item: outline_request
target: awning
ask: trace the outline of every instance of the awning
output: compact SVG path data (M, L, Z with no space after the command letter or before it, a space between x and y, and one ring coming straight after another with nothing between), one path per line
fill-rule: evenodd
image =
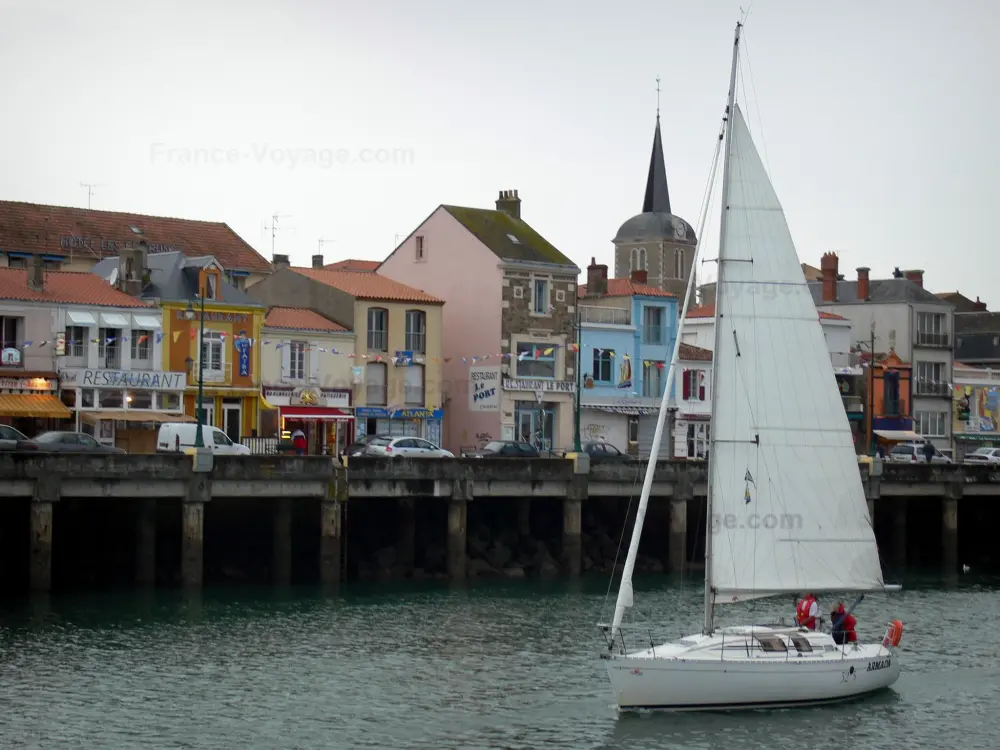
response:
M109 410L99 410L95 411L80 411L81 420L94 425L101 420L110 420L134 423L149 423L153 424L168 423L193 423L197 422L196 418L185 414L168 413L153 411L133 410L129 411Z
M280 411L282 418L295 418L319 420L336 420L340 421L353 420L354 416L344 410L336 408L324 407L292 406L281 406Z
M128 320L124 315L117 313L101 313L100 316L101 326L108 328L114 328L125 329L130 327L130 324Z
M133 315L133 328L140 330L160 330L161 328L160 320L154 316L146 315Z
M67 419L71 418L71 413L58 397L50 394L0 394L0 416Z
M97 319L89 312L83 311L68 310L66 314L69 320L73 325L80 326L97 326Z
M261 408L265 410L274 411L279 408L267 401L262 394L259 399Z
M924 442L924 438L915 432L909 431L874 430L874 434L888 441L905 442Z
M657 414L659 410L655 407L617 406L606 406L590 405L584 404L582 408L598 410L610 413L631 416L640 416Z

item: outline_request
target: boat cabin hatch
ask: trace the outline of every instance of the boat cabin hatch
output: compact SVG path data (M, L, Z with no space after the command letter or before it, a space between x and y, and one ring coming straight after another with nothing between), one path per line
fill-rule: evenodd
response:
M790 635L790 639L799 653L811 653L813 650L812 646L806 638L800 635Z
M760 635L755 638L762 651L769 652L786 652L787 648L785 642L777 636L773 635Z

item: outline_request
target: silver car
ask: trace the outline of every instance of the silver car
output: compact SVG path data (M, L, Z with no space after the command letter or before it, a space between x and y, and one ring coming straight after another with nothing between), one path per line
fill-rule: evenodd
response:
M964 457L964 462L972 464L980 464L984 463L995 464L1000 464L1000 448L982 447L969 454Z
M364 455L376 457L431 458L455 458L452 453L423 439L412 437L377 437L367 443Z
M889 461L894 463L898 462L905 463L927 463L924 452L925 448L925 444L921 443L902 443L893 447L889 455ZM938 464L949 464L953 463L951 459L935 447L931 463Z

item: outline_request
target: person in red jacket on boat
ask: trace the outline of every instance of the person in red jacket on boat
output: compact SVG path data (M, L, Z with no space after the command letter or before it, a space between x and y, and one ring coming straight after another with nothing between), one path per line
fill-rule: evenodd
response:
M857 641L856 625L856 619L853 615L846 611L844 603L840 602L836 610L831 614L832 630L832 636L835 642L839 645L843 645L847 643L852 643Z
M812 630L817 630L819 625L819 606L817 598L812 593L807 593L798 603L796 611L796 616L799 626Z

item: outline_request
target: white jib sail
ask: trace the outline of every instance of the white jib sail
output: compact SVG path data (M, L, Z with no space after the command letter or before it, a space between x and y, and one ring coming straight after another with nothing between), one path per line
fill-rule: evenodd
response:
M773 594L809 590L871 590L883 588L881 569L851 434L817 312L805 280L783 212L738 105L731 114L729 181L723 282L717 290L719 343L713 364L717 371L711 445L713 550L710 581L718 604Z

